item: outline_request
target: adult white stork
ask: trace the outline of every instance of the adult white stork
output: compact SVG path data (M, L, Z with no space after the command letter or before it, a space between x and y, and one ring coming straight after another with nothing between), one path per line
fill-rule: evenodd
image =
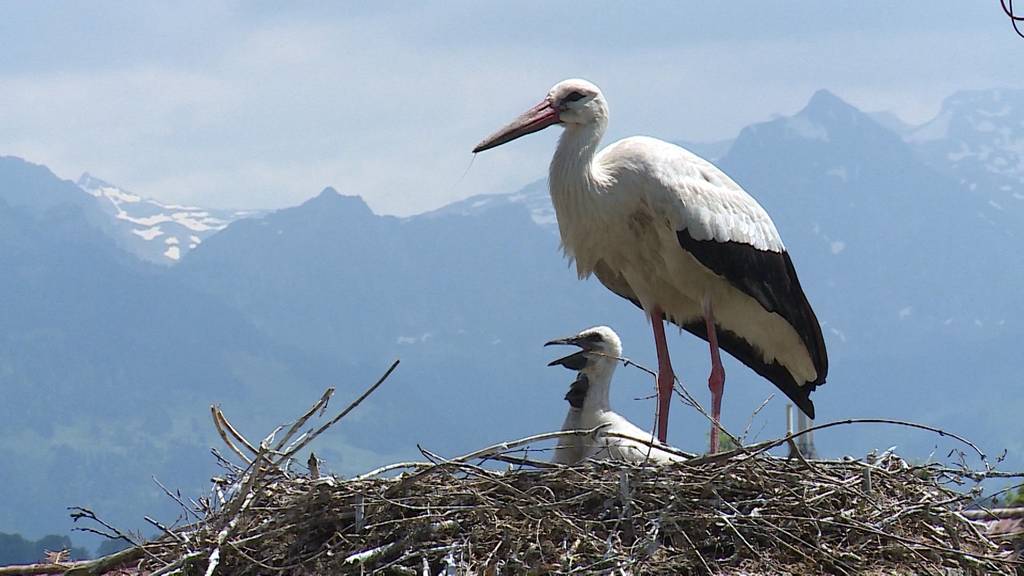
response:
M608 122L608 107L600 90L590 82L573 78L556 84L540 103L476 146L474 153L487 150L557 123L565 127L550 166L549 183L565 255L575 261L580 279L595 274L608 289L642 308L652 323L658 358L658 438L664 443L674 378L662 323L666 319L709 342L712 366L709 381L712 398L711 450L716 452L724 375L719 354L720 347L781 389L807 416L815 417L809 394L826 380L827 355L819 323L801 288L795 269L772 220L758 203L723 172L709 162L676 145L648 137L629 137L597 151Z
M580 347L581 351L551 362L549 366L559 365L579 372L565 398L571 405L561 430L587 430L606 424L593 438L576 437L562 438L555 450L554 463L575 464L589 458L619 460L635 462L667 463L684 460L682 456L662 448L649 432L644 431L611 409L609 398L610 383L622 352L621 341L613 330L605 326L597 326L585 330L573 336L550 341L544 345L572 345ZM618 434L610 437L609 432Z

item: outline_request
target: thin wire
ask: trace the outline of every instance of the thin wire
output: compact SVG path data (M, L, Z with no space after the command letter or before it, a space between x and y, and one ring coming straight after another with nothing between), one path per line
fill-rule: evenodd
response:
M1011 20L1014 31L1022 38L1024 38L1024 34L1018 26L1018 21L1024 21L1024 16L1016 16L1013 7L1013 0L1000 0L1004 12Z
M1013 10L1012 5L1012 0L1001 0L1001 4L1005 14L1012 19L1016 21L1024 21L1024 17L1020 16L1016 16Z

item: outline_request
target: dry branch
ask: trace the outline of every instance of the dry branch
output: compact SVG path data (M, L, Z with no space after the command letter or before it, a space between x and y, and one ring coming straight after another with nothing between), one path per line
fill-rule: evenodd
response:
M64 574L66 576L90 576L106 574L115 569L136 561L142 557L145 551L140 547L132 547L95 560L87 561L70 562L58 564L38 564L0 567L0 576Z

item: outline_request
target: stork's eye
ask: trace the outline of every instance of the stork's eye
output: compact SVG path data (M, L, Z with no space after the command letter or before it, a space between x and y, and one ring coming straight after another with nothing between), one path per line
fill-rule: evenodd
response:
M578 91L574 91L567 95L564 99L564 101L569 102L575 102L581 100L586 96L584 94Z

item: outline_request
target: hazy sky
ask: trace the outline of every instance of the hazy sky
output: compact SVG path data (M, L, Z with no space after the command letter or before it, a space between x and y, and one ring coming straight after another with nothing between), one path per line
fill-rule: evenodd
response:
M956 89L1024 85L1024 40L1014 35L996 0L720 2L496 2L374 3L369 7L322 3L240 2L59 2L0 1L0 152L45 164L67 179L86 171L132 191L164 200L220 207L280 207L299 203L327 185L365 197L376 211L395 214L417 213L475 193L511 191L545 174L557 129L479 155L464 178L473 144L540 99L552 84L566 77L586 77L601 86L611 104L610 138L642 133L672 139L706 140L732 137L743 125L800 109L814 90L825 86L864 110L889 109L914 122L929 118L944 97Z

